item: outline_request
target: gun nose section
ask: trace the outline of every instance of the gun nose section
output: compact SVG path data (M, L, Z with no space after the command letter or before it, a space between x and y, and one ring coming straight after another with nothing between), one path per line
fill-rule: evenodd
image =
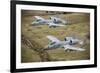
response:
M32 23L31 21L31 24L35 24L34 20Z
M82 41L80 41L79 44L82 45L85 43Z
M62 23L66 24L67 22L65 20L61 20Z
M47 49L48 47L48 45L43 48Z

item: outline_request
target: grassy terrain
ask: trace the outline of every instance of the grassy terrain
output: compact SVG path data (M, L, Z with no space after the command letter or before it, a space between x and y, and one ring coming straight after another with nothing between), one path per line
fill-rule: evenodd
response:
M59 18L60 17L67 21L67 19L70 23L68 26L67 23L65 27L49 28L47 25L33 26L31 24L32 21L36 19L33 18L33 15L22 15L22 33L26 36L30 38L30 39L35 41L40 45L42 45L42 47L46 47L44 46L48 45L48 39L45 37L48 35L52 35L56 37L61 40L64 40L64 38L73 34L79 38L81 38L83 41L85 38L85 45L82 47L87 50L82 52L78 52L72 51L73 52L64 51L63 48L56 49L50 50L47 51L47 52L52 59L67 60L86 60L90 58L90 43L88 37L87 39L87 35L89 32L89 28L90 30L89 26L90 22L89 24L89 14L79 13L72 13L70 14L59 14ZM23 44L22 43L21 54L21 61L24 62L40 62L41 60L37 53L38 52L36 52ZM41 17L48 18L50 17L48 16L52 16L54 15L49 15L49 14L45 16L45 15L42 16L41 14ZM39 14L34 14L34 16L37 15Z

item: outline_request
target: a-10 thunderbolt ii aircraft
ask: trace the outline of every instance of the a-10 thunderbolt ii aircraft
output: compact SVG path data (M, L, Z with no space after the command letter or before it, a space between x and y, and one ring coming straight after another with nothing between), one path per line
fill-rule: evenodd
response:
M50 19L45 19L39 16L33 16L37 19L30 24L35 25L45 25L46 24L50 27L55 27L64 26L66 26L61 24L65 24L67 22L59 18L55 17L50 17Z
M68 23L64 20L60 18L53 16L50 17L50 19L55 23L59 23L57 24L61 23L65 24Z
M47 37L50 41L50 45L49 43L46 47L45 45L45 50L47 50L59 48L64 48L65 51L68 51L66 50L71 51L85 51L85 49L76 47L73 47L73 45L78 44L83 45L83 41L80 40L72 37L67 37L63 40L65 41L61 41L59 40L55 37L50 35L51 36L47 36Z

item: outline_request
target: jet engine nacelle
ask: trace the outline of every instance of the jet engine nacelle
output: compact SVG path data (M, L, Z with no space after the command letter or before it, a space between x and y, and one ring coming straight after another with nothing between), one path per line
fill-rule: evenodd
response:
M78 44L83 45L83 41L81 40L76 39L72 37L65 37L65 39L64 40L69 42L71 44L75 44L80 43Z
M64 40L69 42L70 45L78 43L78 40L73 38L74 37L65 37L65 39Z
M50 18L53 22L54 23L62 23L62 20L56 17L50 17Z

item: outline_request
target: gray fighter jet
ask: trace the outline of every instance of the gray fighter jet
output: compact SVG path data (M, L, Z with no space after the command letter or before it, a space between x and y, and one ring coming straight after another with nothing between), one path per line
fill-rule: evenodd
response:
M45 25L46 24L50 27L55 27L66 26L61 24L66 22L64 22L64 21L59 18L54 17L50 17L50 19L45 19L39 16L33 16L37 19L30 24L35 25Z
M52 16L49 18L55 23L61 23L65 24L68 23L64 20L58 17Z
M76 39L72 37L67 37L63 40L65 41L61 41L59 40L55 37L50 35L51 36L47 36L47 37L50 41L50 45L49 43L46 47L45 45L46 50L60 48L64 48L65 51L69 50L67 51L71 50L69 51L85 51L85 49L76 47L73 47L73 45L80 43L78 44L83 45L83 41Z

